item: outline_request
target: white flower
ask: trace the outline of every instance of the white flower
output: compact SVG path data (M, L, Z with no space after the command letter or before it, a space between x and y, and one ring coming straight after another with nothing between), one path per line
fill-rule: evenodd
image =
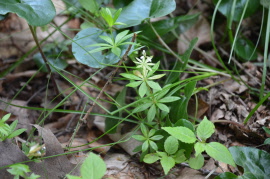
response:
M153 57L154 56L146 56L146 53L144 49L142 53L144 55L139 58L136 57L137 61L137 62L134 63L137 65L137 68L141 68L143 72L144 76L145 74L145 77L149 69L149 71L151 71L153 70L149 67L155 65L154 63L151 63L151 61Z

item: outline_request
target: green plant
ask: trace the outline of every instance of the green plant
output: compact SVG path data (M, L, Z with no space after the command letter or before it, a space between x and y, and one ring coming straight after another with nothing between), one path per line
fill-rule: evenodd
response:
M20 179L18 178L23 177L25 179L36 179L40 177L40 176L33 173L29 176L29 174L26 174L32 171L29 168L29 166L22 164L15 164L10 166L10 167L11 168L6 170L11 174L14 175L14 179Z
M162 166L164 171L166 175L173 166L178 163L188 162L191 168L200 169L204 164L204 157L202 156L202 152L206 152L209 156L217 160L231 165L235 167L236 166L232 157L228 149L223 145L217 142L213 142L207 143L206 141L214 132L215 127L213 123L204 118L199 124L196 129L196 131L193 131L186 127L162 127L163 131L164 130L171 135L166 139L164 143L164 147L165 151L163 152L156 151L156 153L147 154L144 158L144 162L149 163L153 163L160 160ZM182 148L181 145L179 146L178 140L184 143L194 144L195 153L194 157L186 158L184 154L186 148Z
M18 123L18 120L13 121L9 126L6 122L10 117L12 115L9 113L2 117L2 119L0 121L0 141L4 141L4 140L13 138L19 135L25 131L27 130L25 129L21 129L15 130Z
M90 153L87 158L86 158L82 164L81 169L80 167L81 177L76 176L68 175L67 176L68 179L99 179L103 177L106 171L106 165L102 159L100 157L93 153Z

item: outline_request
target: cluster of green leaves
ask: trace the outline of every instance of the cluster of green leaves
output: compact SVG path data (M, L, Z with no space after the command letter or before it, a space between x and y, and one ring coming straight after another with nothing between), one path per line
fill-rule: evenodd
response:
M106 170L106 165L104 161L97 155L93 153L90 153L87 158L86 158L81 166L80 170L81 174L81 176L80 177L76 176L68 175L67 176L68 179L98 179L102 178L105 174Z
M6 170L11 174L14 175L14 179L18 179L22 177L25 179L35 179L40 178L40 176L33 173L29 176L29 174L26 174L32 171L29 168L29 166L22 164L15 164L10 166L10 167L11 168Z
M232 157L228 149L223 145L217 142L213 142L207 143L206 141L214 132L215 127L214 124L205 118L199 123L196 129L196 132L186 127L162 127L163 131L164 130L171 135L166 139L164 143L164 147L165 151L163 152L157 151L154 153L147 154L144 158L144 162L149 163L153 163L160 160L162 166L164 171L166 175L173 166L178 163L188 162L191 168L200 169L204 164L204 158L202 154L204 151L211 157L217 160L231 165L235 167L236 166ZM185 150L179 144L178 140L184 143L194 144L195 153L194 157L187 158L184 154Z
M10 117L12 115L9 113L2 117L2 119L0 121L0 141L4 141L4 140L13 138L19 135L25 131L27 130L25 129L21 129L15 130L18 123L18 120L13 121L9 126L6 122Z

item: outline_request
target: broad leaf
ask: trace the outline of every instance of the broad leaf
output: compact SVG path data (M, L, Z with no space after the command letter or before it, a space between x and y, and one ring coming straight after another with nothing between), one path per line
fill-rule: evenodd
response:
M204 164L204 158L202 154L201 154L197 155L197 156L193 158L193 157L190 158L188 162L191 168L196 169L196 170L202 168Z
M93 153L90 153L88 157L86 158L81 167L81 172L82 178L95 179L102 178L104 175L106 171L106 165L104 161L97 155Z
M246 12L244 16L244 17L248 17L255 13L258 8L260 4L259 0L236 0L236 3L234 10L233 7L233 3L235 0L222 0L218 8L219 11L229 19L231 14L231 11L234 11L233 18L234 21L239 21L241 17L246 3L249 1L249 3L247 7ZM217 2L220 0L214 0L214 3L217 4Z
M169 156L163 156L160 161L165 174L166 176L172 167L173 168L175 166L175 162L173 158Z
M169 133L172 136L185 143L194 143L196 140L195 134L189 129L185 127L162 127L162 129Z
M184 155L185 150L183 149L182 149L178 151L177 152L173 157L175 161L175 163L179 164L180 163L184 162L186 160L185 153Z
M123 8L122 12L117 21L120 22L127 24L124 26L119 26L120 28L124 28L137 25L141 23L144 20L148 18L155 18L164 16L170 13L175 10L176 6L175 0L165 0L167 1L161 0L134 0L127 6Z
M186 127L190 129L191 131L195 132L194 125L189 121L185 119L181 119L177 121L174 126L176 127L179 126Z
M234 49L237 55L241 57L242 58L247 61L249 60L253 60L257 59L257 53L255 47L256 46L252 43L253 42L245 38L238 38L236 41L236 43L234 47Z
M270 160L270 154L262 150L256 149L257 148L233 146L229 148L230 151L236 164L244 168L244 173L242 177L243 178L247 178L250 176L256 176L256 178L269 178L270 174L270 170L269 166Z
M144 162L150 164L155 162L160 159L159 155L156 153L153 153L145 155L144 159L143 160Z
M169 19L162 20L155 22L152 23L155 29L161 37L171 31L175 29L181 33L185 32L188 29L193 25L195 24L198 19L199 15L198 13L196 14L180 16L172 18L167 18ZM145 36L149 39L156 39L157 37L156 35L150 27L149 29L149 24L143 24L138 27L140 31L142 31L143 32L139 35L141 36Z
M89 28L81 31L74 37L72 45L72 51L75 57L79 62L94 68L101 68L107 66L105 65L109 65L117 63L124 54L126 51L128 47L128 45L124 45L120 46L119 47L121 51L120 57L119 57L109 50L108 52L104 52L100 51L93 53L89 53L89 51L99 48L101 46L89 46L91 45L99 43L106 43L106 42L98 36L108 36L108 34L97 28Z
M171 136L169 137L165 140L164 147L166 152L170 155L175 154L178 149L179 144L177 139L175 137Z
M205 152L205 148L206 144L204 143L198 142L194 145L195 153L196 151L195 156L197 156L203 152L204 150Z
M13 0L7 0L3 2L0 2L0 15L4 15L10 12L15 13L19 16L25 19L30 25L35 26L42 26L48 24L54 18L56 13L55 8L51 0L25 0L21 1Z
M228 149L223 145L217 142L213 142L206 144L205 149L205 150L208 155L216 160L220 161L224 163L226 163L235 167L236 166L235 164L232 156Z
M215 132L215 128L214 124L205 117L204 118L200 123L197 128L196 133L197 131L197 135L202 141L206 141L206 139L207 139Z
M84 8L92 13L93 13L95 14L99 9L102 2L102 0L79 0L80 3L83 7Z

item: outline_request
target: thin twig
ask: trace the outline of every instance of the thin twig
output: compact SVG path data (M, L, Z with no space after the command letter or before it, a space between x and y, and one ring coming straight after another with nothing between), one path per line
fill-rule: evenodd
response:
M101 90L91 105L87 112L82 119L80 119L69 142L67 146L68 146L68 149L71 146L72 142L73 139L83 123L86 123L86 120L87 118L90 114L94 107L96 103L100 98L104 91L107 87L112 81L112 79L115 75L119 69L123 61L127 61L128 58L127 57L130 50L132 46L132 44L130 44L124 55L120 61L118 63L117 68L113 71L111 75ZM135 32L131 41L132 42L134 42L136 38L136 34Z
M55 80L54 76L48 63L48 61L45 55L42 50L40 45L36 34L32 26L30 24L29 27L35 42L39 50L39 52L40 52L46 67L48 71L51 75L51 78L53 83L54 89L56 94L59 94L59 90L58 90L56 81Z

